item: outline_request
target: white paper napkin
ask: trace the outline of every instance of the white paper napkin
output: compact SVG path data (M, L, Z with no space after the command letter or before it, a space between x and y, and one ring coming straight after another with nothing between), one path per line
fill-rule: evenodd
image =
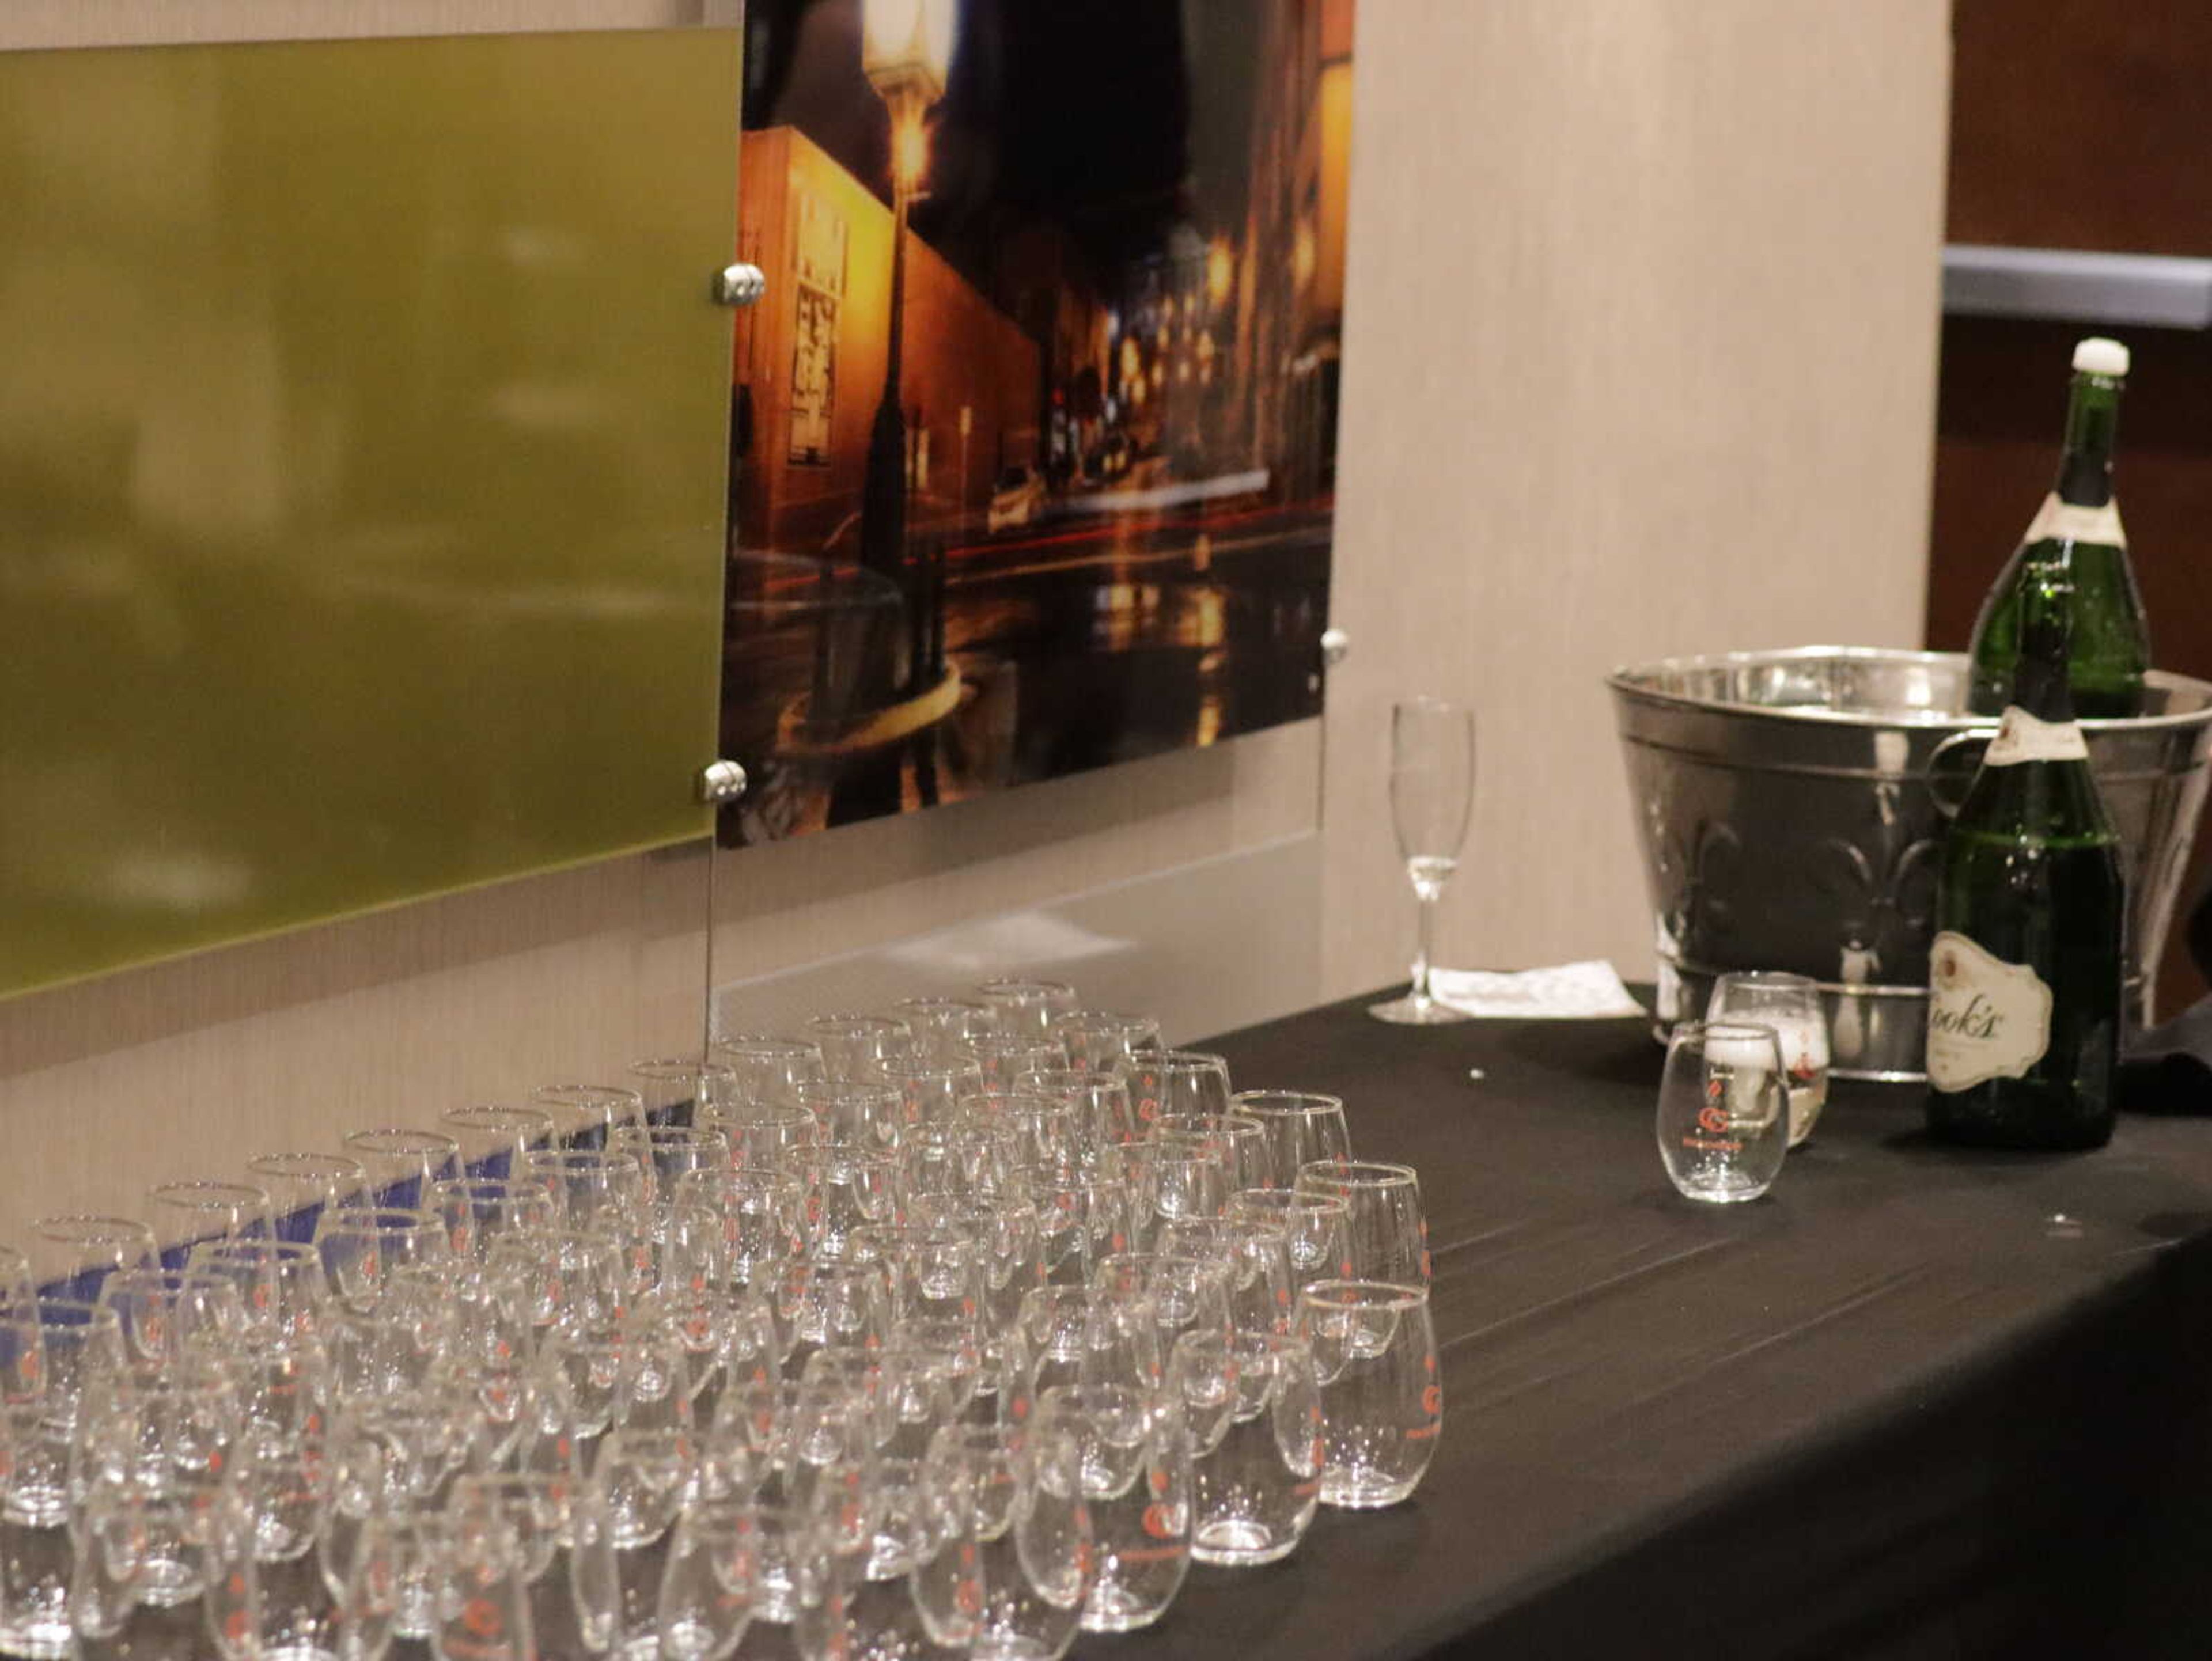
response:
M1643 1015L1647 1012L1629 993L1614 967L1606 960L1594 960L1513 973L1437 969L1431 971L1431 991L1440 1001L1474 1015L1522 1018L1593 1019Z

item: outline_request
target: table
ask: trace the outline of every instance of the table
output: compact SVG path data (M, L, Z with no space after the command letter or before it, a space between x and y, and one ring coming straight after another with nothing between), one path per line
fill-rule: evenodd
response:
M1643 1022L1477 1021L1437 1028L1391 1028L1365 1017L1362 997L1217 1039L1237 1086L1322 1089L1346 1100L1355 1155L1419 1166L1430 1223L1447 1409L1436 1460L1414 1500L1380 1513L1322 1512L1297 1555L1258 1571L1198 1567L1165 1622L1132 1639L1086 1639L1077 1652L1139 1660L1377 1657L2205 1655L2212 1649L2212 1123L2124 1118L2111 1148L2088 1155L2002 1155L1947 1149L1922 1135L1917 1088L1838 1083L1817 1134L1760 1203L1711 1209L1679 1199L1663 1176L1651 1130L1661 1055Z

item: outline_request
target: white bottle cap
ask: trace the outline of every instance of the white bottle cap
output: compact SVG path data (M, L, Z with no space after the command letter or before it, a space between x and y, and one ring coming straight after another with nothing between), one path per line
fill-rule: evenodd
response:
M2114 378L2124 378L2130 373L2130 355L2127 346L2109 338L2092 336L2085 338L2077 343L2073 354L2072 367L2074 371Z

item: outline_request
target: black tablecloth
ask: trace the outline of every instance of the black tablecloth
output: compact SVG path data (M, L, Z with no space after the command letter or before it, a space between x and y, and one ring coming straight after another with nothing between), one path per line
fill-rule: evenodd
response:
M1131 1639L1085 1639L1082 1652L1139 1658L1502 1656L2005 1656L2212 1654L2212 1123L2125 1119L2109 1149L2066 1157L1962 1153L1927 1141L1916 1088L1838 1084L1818 1133L1759 1203L1713 1209L1679 1199L1660 1167L1651 1124L1661 1056L1642 1022L1475 1022L1420 1030L1373 1022L1358 999L1218 1039L1237 1086L1315 1088L1345 1097L1356 1154L1419 1167L1437 1269L1432 1305L1444 1361L1445 1422L1434 1464L1413 1500L1381 1513L1322 1512L1298 1554L1265 1570L1199 1569L1164 1622Z

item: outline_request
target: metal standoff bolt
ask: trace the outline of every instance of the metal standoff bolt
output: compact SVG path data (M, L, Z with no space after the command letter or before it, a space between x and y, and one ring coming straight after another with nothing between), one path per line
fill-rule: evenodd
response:
M704 803L714 806L726 805L741 799L748 786L747 776L742 766L734 761L721 758L702 769L698 780L699 798Z
M713 296L716 303L732 307L750 306L763 297L768 284L765 275L757 265L738 262L725 267L716 274L713 286Z
M1319 640L1324 664L1330 668L1340 666L1348 656L1351 647L1350 637L1341 628L1329 627L1324 631Z

